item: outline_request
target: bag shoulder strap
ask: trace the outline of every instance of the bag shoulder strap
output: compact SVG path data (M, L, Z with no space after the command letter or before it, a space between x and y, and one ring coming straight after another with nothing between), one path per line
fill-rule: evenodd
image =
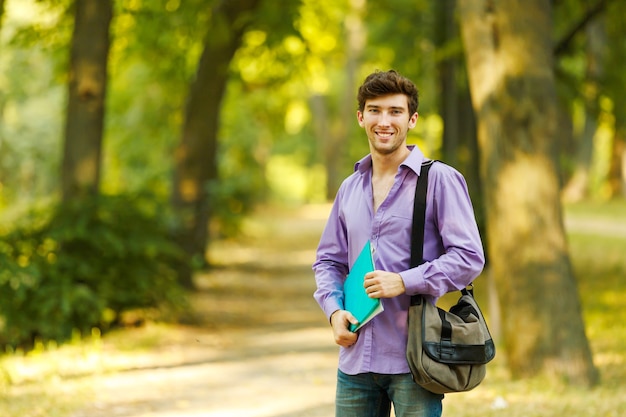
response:
M428 184L428 173L431 167L436 160L430 160L422 163L419 177L417 182L415 194L412 226L411 239L411 248L410 267L413 268L420 265L426 261L423 258L426 201ZM461 290L461 294L474 297L473 290L473 283L468 287ZM420 303L422 298L419 294L411 297L411 305Z
M425 262L423 256L426 202L428 183L428 173L435 160L430 160L422 163L415 191L414 205L411 236L411 247L410 268L413 268ZM422 295L413 295L411 298L411 305L419 305L422 301Z
M425 223L426 200L428 184L428 171L435 161L430 159L422 164L419 177L417 182L414 201L413 217L411 239L411 248L410 267L412 268L424 263L423 256L424 233Z

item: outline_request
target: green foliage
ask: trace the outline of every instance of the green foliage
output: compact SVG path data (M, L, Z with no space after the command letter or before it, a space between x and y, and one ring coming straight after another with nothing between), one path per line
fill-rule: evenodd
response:
M441 94L436 67L440 59L462 53L459 39L442 46L435 41L440 29L436 11L442 2L423 0L392 0L385 2L367 2L355 13L357 2L324 0L262 1L255 20L230 66L231 78L221 110L219 144L219 181L209 185L213 223L220 225L220 232L234 233L239 218L261 200L280 197L292 182L284 181L277 188L267 182L269 162L280 159L298 163L300 170L311 171L322 164L320 141L313 126L318 117L308 109L312 95L323 95L329 120L322 128L331 134L344 128L346 148L341 176L349 175L353 162L367 152L367 143L353 120L344 118L345 96L354 97L357 84L374 69L396 68L416 82L421 93L420 120L410 141L427 144L429 153L436 154L440 129L434 129L429 121L436 121ZM165 199L170 190L174 150L180 135L186 95L197 66L204 36L211 31L211 9L218 3L214 0L116 0L111 32L105 137L103 141L102 190L110 194L152 192ZM51 197L59 187L64 106L69 48L73 23L72 0L23 0L8 1L0 45L0 209ZM616 130L624 129L623 65L626 49L623 39L625 2L608 2L605 14L595 17L604 19L607 35L603 80L598 81L602 96L611 99ZM555 58L560 95L571 113L581 106L586 71L585 30L576 34L568 50ZM555 40L562 39L585 14L590 5L579 0L565 0L554 3ZM364 49L357 59L354 79L348 76L347 60L352 44L346 33L356 19L363 28ZM572 166L576 142L564 141L560 151L563 164ZM292 195L309 195L318 193L314 190L293 190Z
M4 233L0 241L0 343L13 346L30 344L36 339L64 341L71 337L73 331L88 332L94 327L106 329L119 320L121 313L129 310L181 306L184 301L183 294L176 282L175 267L180 258L180 251L167 237L166 223L153 202L145 198L125 196L100 198L54 207L49 212L40 210L29 213L19 225Z

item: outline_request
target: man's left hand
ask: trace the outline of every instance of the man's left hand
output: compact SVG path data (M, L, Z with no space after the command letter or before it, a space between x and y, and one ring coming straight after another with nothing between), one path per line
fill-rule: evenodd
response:
M364 285L366 292L370 298L391 298L405 293L406 289L402 278L399 274L385 271L376 270L365 275Z

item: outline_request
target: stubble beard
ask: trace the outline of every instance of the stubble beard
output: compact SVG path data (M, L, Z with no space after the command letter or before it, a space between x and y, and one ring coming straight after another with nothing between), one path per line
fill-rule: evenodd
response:
M392 143L387 144L383 145L378 143L375 136L373 139L370 139L371 149L380 155L387 156L396 153L403 145L403 141L396 140Z

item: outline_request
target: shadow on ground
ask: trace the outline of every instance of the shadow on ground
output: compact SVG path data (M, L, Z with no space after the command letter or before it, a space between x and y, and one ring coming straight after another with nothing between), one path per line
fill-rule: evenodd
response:
M152 359L142 363L128 364L123 371L89 378L83 381L89 384L94 399L84 408L75 413L71 417L189 417L193 416L268 417L332 417L337 354L326 320L312 297L315 285L311 267L317 242L328 211L327 205L288 212L263 211L246 225L245 235L241 240L215 243L211 248L210 255L214 268L197 276L196 281L199 291L191 297L193 325L182 326L164 337L171 340L160 342L160 352L152 352Z

